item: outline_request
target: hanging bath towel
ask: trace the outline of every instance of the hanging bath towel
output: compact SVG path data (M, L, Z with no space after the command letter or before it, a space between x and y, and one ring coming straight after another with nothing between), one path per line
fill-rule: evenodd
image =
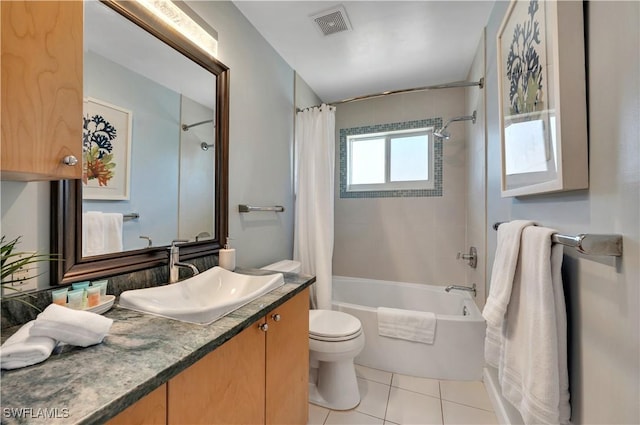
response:
M498 229L497 246L492 271L489 295L482 313L487 322L485 345L485 361L492 366L498 369L502 344L503 322L509 301L511 297L512 288L519 252L522 232L525 227L534 225L533 221L516 220L501 224Z
M513 287L504 324L502 349L500 354L499 375L503 396L519 410L526 424L568 424L570 416L568 371L567 364L567 336L566 309L562 284L561 269L563 250L561 245L552 245L551 236L555 231L547 228L531 226L523 230L519 257L514 278Z

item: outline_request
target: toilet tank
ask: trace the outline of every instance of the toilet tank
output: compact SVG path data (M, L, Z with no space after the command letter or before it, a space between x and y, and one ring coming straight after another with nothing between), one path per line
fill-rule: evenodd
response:
M300 273L301 268L301 264L299 261L289 260L283 260L278 262L270 264L261 268L262 269L276 271L281 272Z

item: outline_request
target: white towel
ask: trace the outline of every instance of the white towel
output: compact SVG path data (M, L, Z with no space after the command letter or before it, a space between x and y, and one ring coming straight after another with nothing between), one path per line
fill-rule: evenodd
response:
M523 229L528 226L534 225L533 221L515 220L510 222L501 224L498 229L497 244L491 277L489 294L482 313L487 322L485 345L485 360L490 365L498 368L502 337L501 337L504 318L511 295L513 281L519 253L521 236Z
M82 233L82 242L83 256L91 256L100 255L104 253L105 238L103 213L94 211L90 211L83 214Z
M498 228L497 243L496 252L493 264L489 295L484 308L482 314L489 324L496 327L500 327L507 309L511 294L513 280L517 262L520 246L521 234L524 228L528 226L534 225L534 221L516 220L510 222L501 224Z
M561 277L562 245L552 245L551 236L555 230L532 226L523 229L520 254L515 273L512 292L503 329L503 341L499 365L499 377L503 396L519 410L526 424L567 424L570 417L567 359L566 325L566 310Z
M28 366L45 361L51 354L58 341L48 337L30 335L30 330L35 322L31 321L24 325L14 334L5 341L0 348L0 367L3 369L14 369Z
M379 335L389 337L430 344L434 343L437 322L435 313L429 312L424 312L380 307L377 310L378 326Z
M111 327L113 320L95 313L77 310L54 304L50 304L43 312L38 315L30 331L31 336L46 336L68 344L85 347L96 344L101 343Z
M119 213L104 213L103 216L104 242L104 253L120 252L123 251L123 214Z

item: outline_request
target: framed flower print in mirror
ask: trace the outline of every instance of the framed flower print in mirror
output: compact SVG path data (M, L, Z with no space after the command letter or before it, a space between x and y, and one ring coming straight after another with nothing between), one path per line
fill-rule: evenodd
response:
M176 239L193 241L181 250L185 257L206 255L219 249L221 237L227 234L228 91L228 68L180 34L164 24L135 2L104 1L85 3L84 63L83 176L82 181L66 181L53 185L54 234L52 238L54 252L60 252L65 260L52 275L57 284L150 267L166 262L166 246Z
M511 2L497 36L502 178L502 196L517 196L569 190L588 188L588 148L586 114L586 91L582 2L547 2L540 0L516 0Z

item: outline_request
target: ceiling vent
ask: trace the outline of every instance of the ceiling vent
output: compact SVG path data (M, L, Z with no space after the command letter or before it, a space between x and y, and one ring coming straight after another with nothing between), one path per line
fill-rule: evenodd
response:
M311 18L317 26L321 33L326 36L340 32L352 30L352 28L344 7L340 5L328 10L314 14Z

